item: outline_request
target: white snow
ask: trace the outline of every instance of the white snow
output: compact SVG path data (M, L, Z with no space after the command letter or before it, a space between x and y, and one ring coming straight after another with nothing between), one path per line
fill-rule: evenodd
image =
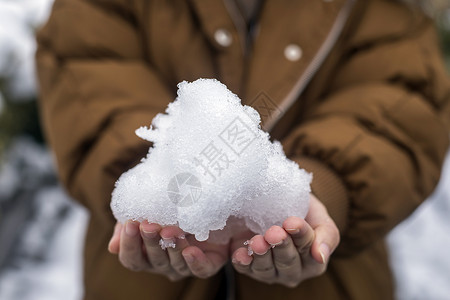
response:
M0 227L0 231L2 238L0 261L0 299L19 300L50 299L61 299L76 300L81 298L82 292L82 254L83 242L88 215L86 211L67 197L63 190L58 184L50 154L45 147L34 142L31 138L17 137L12 142L7 152L3 154L0 166L0 224L7 227Z
M3 161L4 157L0 157L0 200L13 198L19 189L24 188L36 187L37 185L41 184L41 181L44 176L54 176L54 170L50 155L49 154L47 149L35 143L31 138L25 137L17 137L10 143L8 150L4 155L7 160Z
M415 211L413 215L395 228L390 234L387 239L390 250L390 259L397 286L396 296L398 300L428 299L433 300L450 299L450 226L450 152L448 152L441 180L433 195Z
M158 114L153 120L151 129L141 128L136 131L137 135L154 143L148 155L141 163L121 176L113 193L111 206L115 216L121 222L131 219L140 221L146 220L164 225L177 224L186 232L194 234L197 240L206 240L209 236L209 231L213 231L212 238L217 242L227 242L231 234L230 230L218 231L224 228L230 216L243 220L247 228L262 235L271 225L280 225L289 216L305 217L308 209L311 175L286 158L279 142L270 142L268 134L259 128L260 117L256 110L248 106L242 106L239 98L228 90L225 85L214 79L200 79L191 83L183 82L178 85L178 98L169 105L165 114Z
M11 300L57 300L61 299L70 300L78 300L82 298L83 291L82 282L83 256L84 237L87 224L88 215L86 211L69 199L60 188L54 187L42 191L36 200L43 210L35 213L37 217L31 221L22 233L19 241L18 250L9 265L0 271L0 299ZM62 216L58 217L57 210L63 209L67 212ZM51 230L55 231L49 237L48 234Z
M159 244L163 250L164 250L168 248L175 248L176 246L176 244L174 240L170 239L160 239Z
M36 87L34 57L36 46L34 34L37 27L47 19L53 0L0 0L0 79L5 80L4 90L12 101L19 101L28 100L35 95Z

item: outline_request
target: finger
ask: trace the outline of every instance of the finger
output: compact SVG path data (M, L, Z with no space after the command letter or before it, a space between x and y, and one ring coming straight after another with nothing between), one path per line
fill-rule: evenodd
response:
M267 243L262 235L255 235L249 242L248 248L249 252L248 254L253 256L253 260L250 267L251 271L255 276L255 278L258 278L266 280L270 279L274 279L276 275L276 271L272 257L271 246Z
M272 226L265 234L264 239L275 247L272 250L273 261L279 278L283 284L290 286L295 286L300 281L301 271L301 263L299 254L291 238L284 229L278 226Z
M168 254L163 250L159 244L161 238L160 236L161 226L157 224L145 222L142 222L140 227L142 239L143 239L144 247L146 250L148 260L151 266L155 271L159 273L168 274L173 271L170 265Z
M329 215L326 208L317 198L311 195L310 208L308 214L305 219L311 226L315 233L315 239L311 248L311 254L316 261L323 264L327 263L331 254L339 244L340 238L339 230Z
M121 223L117 222L114 228L114 231L112 236L108 245L108 251L113 254L118 254L120 250L120 235L122 228L123 225Z
M290 235L297 250L301 256L302 260L310 257L311 249L314 239L315 235L314 231L308 223L304 220L300 218L296 217L288 217L283 223L283 227Z
M191 272L184 258L181 253L185 248L190 246L185 237L185 233L179 227L175 226L169 226L163 228L160 233L161 238L166 241L171 241L175 246L174 248L170 247L166 249L169 257L170 263L173 269L183 276L190 276Z
M312 245L311 250L311 254L316 261L323 264L327 263L331 254L339 244L340 238L339 231L336 226L334 222L330 218L328 221L318 226L314 229L316 237Z
M232 264L236 271L242 274L247 274L247 275L251 274L250 264L252 263L253 259L252 257L248 255L248 249L244 247L243 247L236 249L232 256Z
M122 228L120 239L120 244L119 259L122 264L127 268L134 271L140 271L149 268L149 264L143 254L142 247L142 239L139 233L139 222L133 221L127 221L125 225Z
M323 223L328 217L329 219L329 215L326 208L321 201L317 199L314 195L310 194L310 205L307 216L305 218L306 221L314 228L319 225Z
M204 252L199 248L195 246L189 246L183 250L182 254L189 268L193 275L200 278L207 278L212 276L218 272L225 262L223 256L213 251Z
M244 242L248 240L256 234L254 233L249 230L246 230L232 236L234 237L231 239L230 248L234 250L242 247L244 243Z

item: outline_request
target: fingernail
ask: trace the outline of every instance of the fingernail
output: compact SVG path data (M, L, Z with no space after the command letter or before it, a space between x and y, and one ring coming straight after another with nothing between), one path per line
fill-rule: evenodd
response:
M142 230L143 234L145 237L150 239L151 238L155 238L157 236L157 232L155 231L147 231L143 229Z
M259 253L253 250L253 253L261 256L266 254L268 251L267 249L265 252L261 253Z
M296 228L291 228L293 229L284 229L290 234L295 234L299 233L300 229Z
M154 238L158 235L158 232L160 228L159 226L154 226L156 225L152 223L150 224L147 222L142 222L140 226L141 232L142 232L144 237L149 239Z
M270 244L271 246L271 248L275 248L275 247L280 245L283 244L284 240L281 240L280 242L272 244Z
M187 254L183 254L183 256L186 262L189 263L193 263L195 261L195 257L191 256L193 255Z
M245 262L239 260L235 258L233 258L232 261L233 265L234 264L245 266L248 266L251 262L251 261L247 263L243 263Z
M330 250L328 245L324 243L322 243L319 247L319 251L322 259L322 263L325 264L330 254Z
M136 223L137 222L129 221L126 224L125 228L125 232L127 235L131 237L137 235L139 231L138 227Z

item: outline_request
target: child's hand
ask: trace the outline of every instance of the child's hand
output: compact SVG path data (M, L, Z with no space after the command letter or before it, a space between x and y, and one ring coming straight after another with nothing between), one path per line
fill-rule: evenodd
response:
M249 255L247 247L242 246L244 239L233 241L231 246L235 248L232 258L234 268L240 273L245 274L257 280L268 283L278 283L293 288L306 279L320 275L326 270L329 257L339 243L339 231L327 212L323 204L315 197L311 196L310 209L305 220L295 217L290 217L285 220L282 227L273 226L263 235L256 235L251 238L250 244L253 254Z
M119 259L123 266L134 271L146 271L161 274L166 276L171 280L175 281L190 276L194 276L202 278L207 278L217 273L227 260L227 256L228 246L212 244L207 242L197 242L193 236L185 236L183 231L179 228L175 226L162 227L157 224L150 224L146 222L141 223L129 221L124 225L117 223L108 248L111 253L119 255ZM174 249L170 247L164 251L159 244L161 238L174 241L176 245Z

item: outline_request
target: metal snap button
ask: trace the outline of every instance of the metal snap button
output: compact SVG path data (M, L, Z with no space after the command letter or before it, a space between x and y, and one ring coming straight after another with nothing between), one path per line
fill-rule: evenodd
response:
M290 61L297 61L301 58L302 54L302 50L298 45L294 44L289 44L284 50L284 54L287 60L288 59Z
M224 29L219 29L215 31L214 36L215 41L220 45L224 47L226 47L230 46L232 42L232 38L231 34L228 30Z

